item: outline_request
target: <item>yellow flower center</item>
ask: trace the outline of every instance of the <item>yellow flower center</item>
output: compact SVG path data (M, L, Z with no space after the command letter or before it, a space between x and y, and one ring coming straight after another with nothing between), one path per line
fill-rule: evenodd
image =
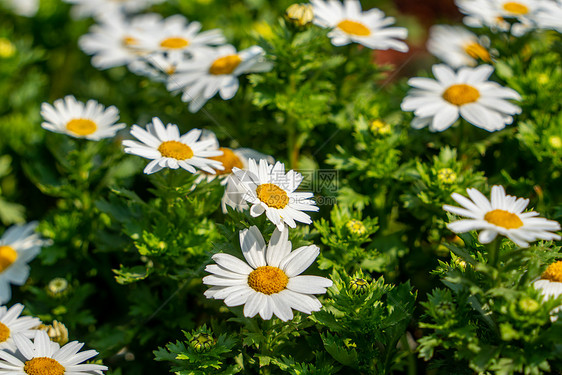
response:
M489 52L481 45L479 43L473 42L474 43L467 44L464 48L465 52L471 57L478 60L478 59L486 62L490 62L491 61Z
M10 329L4 324L0 322L0 343L7 341L10 336Z
M257 187L256 192L258 199L264 203L269 207L279 209L281 209L287 206L289 202L289 198L286 192L275 184L268 183L266 184L262 184Z
M561 282L562 284L562 261L558 261L554 263L549 265L547 269L545 270L541 276L542 279L546 279L555 282Z
M46 357L37 357L25 362L24 368L24 372L29 375L65 375L65 369L60 363L53 359Z
M529 8L526 6L517 2L507 2L503 4L503 9L508 12L512 14L519 15L524 15L528 13L529 13Z
M244 165L240 159L232 150L228 148L221 147L218 149L224 153L219 156L213 157L209 157L209 159L218 161L222 163L224 170L217 170L215 174L220 175L231 174L234 167L238 168L243 169Z
M189 46L189 41L183 38L179 37L171 37L164 40L160 43L161 48L174 49L180 49Z
M248 277L248 285L253 289L264 294L270 295L273 294L278 293L284 290L289 280L285 273L280 268L269 266L262 266L251 272Z
M129 36L125 36L122 40L123 45L126 46L132 46L138 44L138 40L135 38Z
M67 130L79 136L85 136L90 135L96 132L97 128L96 123L89 119L71 119L66 125Z
M355 21L349 20L343 20L337 24L337 27L344 32L351 35L362 36L367 36L371 35L371 30L361 23Z
M230 55L221 57L215 60L209 69L209 73L215 75L219 75L232 74L233 72L243 60L236 54Z
M463 84L455 84L446 89L442 96L444 99L452 104L459 106L477 101L480 96L479 91L473 87L469 85Z
M190 147L180 142L176 141L165 141L158 147L158 151L161 153L162 157L171 158L178 160L186 160L191 158L195 155Z
M9 246L0 246L0 273L3 272L9 267L17 260L18 256L18 254L16 250Z
M495 209L485 214L484 219L488 222L497 226L502 227L506 229L515 229L523 226L523 223L519 216L513 213L503 210L499 209Z

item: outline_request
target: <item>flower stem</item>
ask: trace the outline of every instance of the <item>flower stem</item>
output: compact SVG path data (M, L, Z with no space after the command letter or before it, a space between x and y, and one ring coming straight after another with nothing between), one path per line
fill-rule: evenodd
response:
M487 245L488 251L488 262L492 267L496 267L498 261L500 245L501 245L501 241L498 237L496 239Z

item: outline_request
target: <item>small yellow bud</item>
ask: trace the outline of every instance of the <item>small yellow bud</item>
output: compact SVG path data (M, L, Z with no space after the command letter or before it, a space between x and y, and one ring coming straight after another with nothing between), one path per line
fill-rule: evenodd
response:
M49 283L46 288L47 293L48 293L51 297L58 298L62 297L68 293L69 289L69 284L67 280L63 278L53 278Z
M7 58L11 57L15 54L16 50L16 48L13 43L11 43L9 39L4 38L0 38L0 57L3 58Z
M552 148L558 149L562 148L562 138L559 136L550 136L548 140Z
M361 236L365 234L367 230L364 224L360 220L352 219L346 223L346 227L350 233L357 236Z
M272 29L270 25L266 22L260 21L262 22L255 22L253 25L253 30L258 34L264 38L267 39L271 38L274 34Z
M539 84L544 85L549 82L550 79L548 75L544 73L539 74L539 75L537 80Z
M375 120L370 123L369 127L372 132L376 135L380 135L383 136L391 134L391 126L387 123L384 122L380 120Z
M521 300L520 300L518 304L520 309L525 312L530 313L532 313L536 311L540 306L538 302L533 299L529 298L525 298Z
M358 294L362 294L366 292L368 290L369 284L366 280L360 278L356 278L350 281L350 290L354 293Z
M214 347L215 342L214 338L210 335L205 333L201 333L196 335L190 340L190 344L193 349L198 352L201 352L209 350L213 345Z
M293 4L287 8L285 15L287 20L297 26L303 27L311 23L314 17L313 9L310 4Z
M452 184L456 181L457 177L457 174L450 168L443 168L438 171L437 175L438 181L444 184Z
M36 329L41 330L46 332L52 341L57 343L62 346L69 342L68 330L65 325L55 320L51 325L46 325L42 324L36 327Z

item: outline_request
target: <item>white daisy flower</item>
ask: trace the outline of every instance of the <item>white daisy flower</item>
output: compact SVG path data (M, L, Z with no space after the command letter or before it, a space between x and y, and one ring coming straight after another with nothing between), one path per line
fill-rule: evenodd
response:
M466 15L463 21L468 27L488 27L493 31L500 31L504 32L509 31L515 36L521 36L534 28L534 18L543 0L519 0L515 1L507 0L456 0L456 4L461 12Z
M560 240L561 236L550 232L562 229L558 222L539 217L535 211L523 212L529 203L529 199L518 198L506 194L502 186L496 185L492 187L491 202L475 188L466 189L471 200L457 193L452 193L452 198L463 207L444 205L443 209L457 215L470 218L450 223L446 226L455 233L462 233L474 230L480 230L479 241L484 244L489 243L495 239L498 234L505 236L521 247L528 247L529 243L538 239L547 240Z
M240 161L235 164L230 161L219 160L225 165L225 170L230 170L229 174L224 174L223 171L217 171L217 175L226 177L220 183L225 186L225 191L221 201L221 206L223 213L227 213L227 206L229 206L235 210L242 211L249 209L248 203L244 198L245 192L244 188L239 183L238 179L232 176L232 171L234 167L246 170L249 168L249 161L252 159L257 161L264 160L270 163L274 163L274 158L251 149L247 148L230 149L222 148L218 148L223 151L223 155L232 155Z
M96 374L103 375L103 371L108 370L107 366L95 364L83 364L81 363L95 356L99 353L94 350L89 350L78 353L84 344L76 341L71 342L61 347L56 342L51 342L46 332L37 329L33 342L29 339L22 335L18 335L14 336L14 341L17 347L18 351L15 356L5 351L0 351L0 373L6 375L89 375Z
M143 49L139 47L141 36L145 33L152 33L158 26L162 16L155 14L149 14L136 16L129 20L124 17L121 13L109 13L100 19L100 23L92 26L87 34L80 37L79 42L79 46L86 54L93 55L92 60L92 65L99 69L106 69L119 66L128 65L148 55L151 51Z
M312 198L314 193L295 191L303 180L303 176L291 169L287 174L283 163L278 162L274 165L270 165L266 160L260 160L258 165L254 159L250 159L248 170L233 168L233 172L239 186L244 192L243 198L251 204L250 213L253 217L259 216L265 212L268 219L282 232L285 228L285 224L292 228L296 227L296 221L309 225L312 221L309 215L302 211L319 211Z
M475 34L459 26L435 25L430 28L427 46L429 52L453 68L457 68L463 66L476 66L480 61L491 62L490 54L487 48L489 43L484 38L480 38Z
M209 140L198 141L202 130L193 129L181 136L177 125L171 124L165 126L159 118L154 117L152 123L148 124L146 130L134 124L131 129L131 134L141 142L130 140L123 141L126 153L133 154L152 160L144 169L144 173L149 174L157 172L166 167L173 169L183 168L191 173L196 173L196 168L200 169L209 173L215 173L215 169L223 170L222 163L208 158L221 155L221 151L215 148L213 142Z
M176 73L169 77L168 84L168 91L184 90L182 100L190 103L189 108L190 112L196 112L212 97L219 93L222 99L229 100L235 95L239 87L238 75L254 72L262 72L270 70L272 65L264 59L265 52L258 46L253 46L238 53L232 45L225 45L196 55L192 60L179 64Z
M557 1L543 1L539 9L536 14L535 20L539 27L545 29L553 29L562 34L562 0Z
M540 278L533 283L533 285L536 289L540 290L543 297L546 300L550 298L556 298L562 295L562 261L557 261L557 262L550 264L547 268L543 273ZM550 311L552 315L556 314L558 311L562 310L562 305ZM553 321L557 320L557 316L552 316L551 319Z
M372 49L382 50L393 49L402 52L408 52L408 45L399 39L405 39L407 36L407 29L402 27L386 27L393 24L395 20L393 17L385 17L384 12L375 8L362 12L361 3L357 0L345 0L343 4L341 2L333 0L328 1L318 0L311 0L315 17L313 23L321 27L333 29L327 34L331 39L332 44L336 46L341 46L349 44L353 42L361 44Z
M28 263L35 258L40 251L41 247L47 245L47 241L41 239L38 234L34 233L38 223L32 222L25 225L17 226L13 226L6 230L0 241L0 303L3 304L10 300L11 296L11 291L10 284L19 285L23 285L26 281L29 275L29 268Z
M274 315L284 321L293 319L292 309L308 314L314 311L319 311L322 306L314 294L324 294L327 288L332 287L332 281L323 277L301 275L314 261L319 254L319 248L314 245L300 247L292 252L292 245L288 238L288 231L275 230L267 247L262 235L256 225L250 228L240 231L240 244L246 262L227 254L215 254L212 258L217 264L207 266L206 271L212 274L203 278L203 284L213 286L204 293L207 298L224 299L225 304L230 307L244 305L244 316L253 318L257 313L265 320L269 320Z
M16 14L22 16L27 17L31 17L35 16L39 8L39 0L0 0L0 4L5 6Z
M25 307L21 304L15 304L9 309L5 306L0 306L0 350L7 350L14 351L17 349L13 339L14 336L20 334L32 339L36 331L34 328L41 324L41 320L37 318L28 316L20 317L20 316Z
M127 126L123 123L116 124L119 118L119 112L115 106L105 107L94 100L90 100L85 104L76 100L74 96L68 95L64 99L59 99L54 102L54 106L44 102L41 107L41 114L45 121L41 126L45 129L50 131L69 135L76 138L85 138L89 140L98 140L106 138L114 137L117 132Z
M460 116L472 124L491 132L502 129L513 121L512 115L521 113L521 108L511 103L505 99L521 100L520 96L515 90L503 87L497 83L488 80L494 69L488 65L481 65L475 68L463 67L457 72L443 64L433 65L432 70L437 80L418 77L409 79L408 84L413 87L403 101L401 107L403 111L414 111L415 117L412 122L412 127L419 129L429 125L429 131L443 131L451 126Z
M139 36L138 44L133 46L134 47L144 51L157 52L181 51L193 53L202 48L206 49L212 46L220 45L227 42L220 29L216 29L200 32L202 25L198 22L189 22L183 15L174 15L167 18L159 20L155 28L151 28L149 32L144 33Z
M135 13L143 10L155 4L164 2L166 0L62 0L66 2L74 5L71 11L74 18L95 17L102 17L108 14L125 13Z

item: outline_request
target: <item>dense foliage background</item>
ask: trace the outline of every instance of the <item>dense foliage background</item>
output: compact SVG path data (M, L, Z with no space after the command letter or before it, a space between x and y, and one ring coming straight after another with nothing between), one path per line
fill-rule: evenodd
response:
M523 251L507 240L500 243L500 263L487 264L487 249L471 234L456 236L444 226L450 221L442 204L453 204L450 194L474 187L487 194L493 184L502 184L511 195L530 198L530 206L549 219L562 221L562 137L561 38L556 31L537 31L521 38L487 32L496 54L494 79L522 94L522 114L506 129L491 133L464 122L440 134L410 128L411 114L399 110L407 89L405 76L429 75L429 66L436 61L423 50L429 19L451 22L461 19L451 4L415 9L408 2L362 1L363 8L379 7L409 29L410 53L369 50L356 44L334 48L323 29L314 26L298 27L282 18L289 1L235 0L169 0L150 9L165 16L180 14L202 23L205 29L221 28L230 43L241 49L258 43L275 66L270 72L242 77L240 90L232 100L212 99L199 113L191 114L179 96L170 95L163 84L130 73L125 67L97 71L76 43L94 22L90 19L74 20L69 15L70 5L57 0L42 0L36 17L28 18L0 12L0 233L11 224L40 220L39 233L53 241L31 264L31 275L24 287L13 288L12 302L23 302L28 313L48 322L57 319L67 326L72 337L101 352L98 359L110 367L109 374L164 374L172 368L180 374L241 373L345 374L357 373L559 373L562 368L562 321L550 322L549 313L561 301L544 302L531 285L549 263L562 257L559 245L542 241ZM304 173L321 209L311 226L300 226L289 234L294 246L316 243L322 252L311 273L331 278L335 284L323 298L323 310L310 316L299 314L289 323L244 318L241 308L228 308L220 301L206 300L201 279L212 254L218 251L236 253L238 230L257 224L268 238L274 227L264 219L237 212L222 213L220 203L223 189L216 180L191 191L194 176L174 170L148 176L141 173L146 161L123 153L120 141L129 137L126 129L115 138L92 143L41 129L40 105L68 95L118 107L122 122L143 125L155 117L178 125L183 133L194 127L213 130L224 147L251 147ZM64 291L52 290L55 277L69 281ZM210 334L216 342L202 345L200 333ZM368 280L365 288L356 279Z

